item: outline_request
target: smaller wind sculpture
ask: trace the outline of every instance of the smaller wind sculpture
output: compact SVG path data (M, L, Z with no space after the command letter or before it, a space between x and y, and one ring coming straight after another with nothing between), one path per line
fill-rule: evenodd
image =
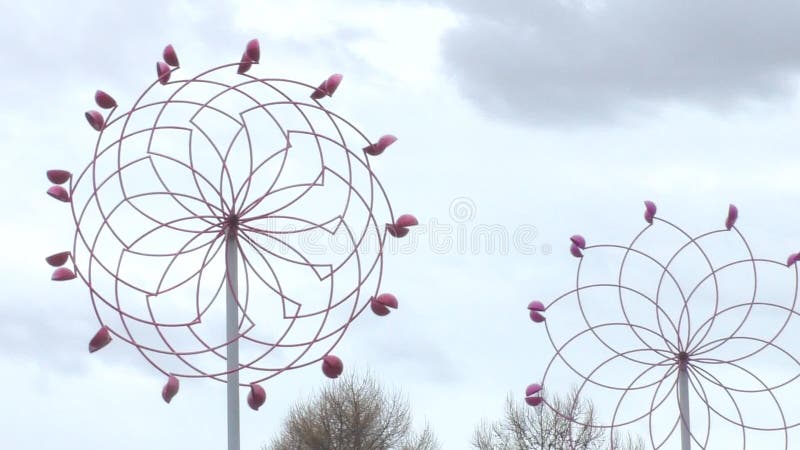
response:
M800 332L797 319L798 277L798 253L793 253L784 261L756 258L736 224L738 209L730 205L724 228L693 236L667 220L656 216L656 204L647 200L644 218L647 224L628 245L594 244L580 235L571 236L570 252L578 261L575 288L545 304L535 299L528 306L530 319L543 325L554 352L540 381L527 387L525 401L533 407L547 407L572 425L591 425L609 430L612 449L621 446L619 431L648 431L651 448L782 449L798 448L796 439L790 446L790 432L799 425L800 363L797 358ZM546 387L564 381L577 383L577 395L600 401L592 424L584 417L573 417L547 402Z
M352 322L368 307L379 317L398 307L397 297L380 291L383 268L383 248L388 235L403 238L418 221L410 214L395 217L383 188L373 171L369 159L383 153L397 139L389 134L372 141L347 120L324 107L321 100L334 94L343 78L335 73L317 86L282 78L261 78L250 73L261 57L258 40L250 40L240 61L206 70L189 79L174 79L180 63L173 47L168 45L156 67L156 77L128 111L119 114L116 100L106 92L96 91L95 102L106 114L93 109L84 115L98 135L92 160L76 177L66 170L48 170L49 196L71 205L76 232L72 249L47 256L55 281L82 280L87 286L100 327L87 346L92 353L118 339L129 344L167 378L161 394L167 403L178 393L180 379L211 378L228 384L228 449L239 449L239 387L248 387L247 404L256 411L267 399L262 383L281 373L319 363L325 376L336 379L343 371L343 361L331 352Z

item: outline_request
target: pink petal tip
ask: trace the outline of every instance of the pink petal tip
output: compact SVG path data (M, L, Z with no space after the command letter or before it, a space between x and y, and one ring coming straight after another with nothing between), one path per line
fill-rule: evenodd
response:
M525 402L529 405L534 407L539 406L543 402L543 398L541 397L525 397Z
M170 78L171 72L169 65L163 62L159 61L156 65L158 80L160 84L164 85L168 82Z
M400 227L394 224L386 224L386 228L388 233L394 237L401 238L408 234L409 230L407 227Z
M730 203L729 208L728 215L726 219L725 225L727 230L731 230L735 224L738 217L738 208L734 205Z
M414 215L408 214L402 214L395 222L396 227L407 227L414 226L418 225L418 222Z
M318 100L326 96L331 97L336 90L343 79L343 75L339 74L334 74L330 76L317 87L311 95L312 99Z
M48 170L46 174L49 181L57 185L62 184L68 181L72 176L70 172L65 170Z
M538 383L534 383L527 386L525 393L526 397L532 396L538 393L542 390L542 386Z
M101 113L94 110L85 112L85 117L90 126L97 131L102 131L105 124L104 119Z
M164 48L162 55L165 63L170 66L175 68L179 67L179 61L175 50L173 46L170 44Z
M94 352L101 349L111 342L112 338L108 327L103 326L93 337L90 341L88 346L90 354Z
M574 235L570 237L571 242L575 245L581 249L585 249L586 243L585 239L583 236L579 235Z
M265 402L266 398L266 394L264 388L257 384L254 383L250 385L250 391L247 397L247 402L250 408L257 411Z
M258 39L252 39L247 43L246 50L246 54L251 61L255 63L258 63L260 59L260 47Z
M61 186L52 186L47 190L47 194L56 199L63 202L68 203L70 199L69 193Z
M323 362L322 369L324 374L329 378L335 379L342 374L343 370L343 363L340 358L333 355L328 355L323 358Z
M646 209L644 215L645 220L650 224L652 224L657 210L656 206L654 202L648 200L644 202Z
M65 252L60 252L49 256L45 258L46 261L50 266L57 267L63 266L69 259L71 252L67 251L63 251Z
M533 406L539 406L543 402L543 398L539 395L542 389L541 385L537 383L534 383L529 385L526 389L525 394L525 401L528 405Z
M383 293L376 297L372 297L370 301L370 305L372 310L376 315L380 316L384 316L390 313L390 309L398 309L398 303L397 299L393 294L387 293Z
M50 280L57 281L66 281L71 280L76 278L77 276L72 270L62 267L58 267L53 273Z
M105 92L101 90L97 90L95 94L95 101L97 105L101 108L105 109L109 109L113 108L117 106L115 99Z
M545 307L541 301L535 300L531 301L528 305L528 309L532 311L536 311L540 312L545 311Z
M237 69L237 73L239 74L243 74L250 70L252 66L253 61L250 58L246 51L243 55L239 65Z
M789 255L789 256L786 263L787 267L791 266L798 262L799 259L800 261L800 253L793 253Z
M529 312L529 316L532 321L538 323L544 322L546 320L544 316L540 313L536 311L532 310Z
M378 139L377 143L366 146L363 150L368 154L374 156L380 155L386 148L398 140L394 135L385 135Z
M177 377L170 375L167 382L164 386L162 390L162 398L166 403L170 403L173 397L178 393L179 387L179 381Z
M570 252L574 257L579 258L583 257L583 253L582 253L580 248L575 244L573 242L570 247Z

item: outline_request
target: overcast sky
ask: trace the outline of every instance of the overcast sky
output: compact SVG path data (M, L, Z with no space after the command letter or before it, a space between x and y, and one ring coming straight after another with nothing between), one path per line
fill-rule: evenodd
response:
M154 65L166 44L173 44L187 74L238 60L248 39L260 39L262 59L257 74L316 83L337 71L345 80L327 106L356 123L369 135L394 134L400 139L375 161L375 170L397 212L413 212L421 221L416 240L387 252L383 286L398 296L401 308L380 320L367 311L346 334L336 351L350 369L366 369L408 394L418 426L428 420L447 449L467 448L473 428L483 418L499 417L508 392L521 396L527 384L540 379L553 352L542 331L528 320L525 307L534 297L547 302L573 287L577 262L569 253L569 236L579 231L592 242L628 243L642 227L643 199L656 201L659 214L696 234L722 227L729 203L739 206L739 224L757 257L781 260L798 248L800 146L800 4L794 1L709 0L702 2L616 0L388 1L142 1L127 5L87 0L4 2L0 19L0 52L5 80L0 89L0 168L4 175L0 231L7 239L0 269L6 290L0 298L0 446L13 449L160 448L220 449L225 445L224 385L216 382L185 381L172 405L159 398L164 378L119 340L91 356L85 346L98 326L85 285L79 282L53 283L43 257L71 247L74 229L67 207L46 196L46 170L60 167L78 173L90 159L96 135L83 118L97 88L111 93L124 108L154 79ZM287 373L266 383L268 403L258 412L242 409L242 448L257 449L275 434L288 407L327 382L316 366ZM471 239L488 230L509 237L509 249L491 248ZM430 242L433 229L453 245Z

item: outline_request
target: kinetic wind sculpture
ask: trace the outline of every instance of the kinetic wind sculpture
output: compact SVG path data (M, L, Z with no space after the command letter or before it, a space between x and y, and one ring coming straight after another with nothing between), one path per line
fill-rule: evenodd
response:
M166 46L155 79L127 112L115 115L118 103L104 91L97 91L95 101L107 114L93 110L85 113L90 126L99 132L92 161L75 178L68 170L49 170L50 196L71 205L76 230L72 250L51 255L46 261L56 268L51 279L61 281L79 278L86 283L101 326L89 343L89 352L98 351L115 338L133 345L167 379L161 395L167 403L177 394L180 378L211 378L228 383L228 449L239 449L239 387L249 386L248 405L257 410L266 400L261 383L286 371L320 363L325 376L336 378L344 370L341 359L330 353L354 319L368 307L380 317L399 305L394 295L380 292L386 234L402 238L417 221L412 215L394 216L384 190L373 172L369 157L380 155L396 139L389 134L373 142L342 117L326 109L319 101L335 92L343 77L336 73L317 86L286 79L260 78L248 73L261 57L257 39L249 42L240 62L212 68L192 78L174 80L179 61L172 46Z
M724 228L693 237L678 226L656 216L656 204L647 201L645 213L646 227L627 245L587 245L588 240L579 235L571 236L571 254L579 259L575 287L546 305L536 300L528 305L531 321L543 323L554 352L540 381L527 387L526 403L549 408L578 429L588 423L586 416L574 411L578 402L558 409L542 394L547 387L568 380L577 382L577 396L593 400L602 399L593 425L608 429L613 448L622 448L618 431L645 427L649 430L648 445L653 448L790 449L790 431L800 424L800 410L797 406L800 371L797 310L798 286L797 253L791 254L785 262L754 257L742 233L735 226L739 211L731 204ZM677 246L665 245L675 240Z

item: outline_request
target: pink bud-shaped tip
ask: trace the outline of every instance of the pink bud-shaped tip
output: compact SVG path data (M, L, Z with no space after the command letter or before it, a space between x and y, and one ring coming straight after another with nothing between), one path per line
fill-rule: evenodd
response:
M525 401L528 405L535 407L540 405L543 401L542 397L527 397L526 396Z
M167 65L174 67L179 67L179 61L175 50L173 46L170 44L164 48L162 56Z
M729 230L734 226L736 221L738 217L738 210L736 206L730 203L729 208L728 215L726 219L725 226Z
M393 294L389 293L383 293L378 295L376 299L378 302L384 305L393 309L398 309L398 300Z
M95 94L95 101L97 105L101 108L105 109L109 109L113 108L117 106L117 104L113 97L101 90L97 90Z
M580 235L574 235L570 237L571 242L579 248L581 249L585 249L585 247L586 243L585 238Z
M540 384L534 383L529 385L526 389L525 393L526 397L529 397L534 395L538 393L542 390L542 386Z
M336 90L343 79L343 75L339 74L334 74L330 76L317 87L311 95L311 98L318 100L326 96L332 96Z
M245 53L252 62L258 63L260 59L260 47L258 39L251 39L247 44Z
M387 293L383 293L376 297L372 297L370 301L370 305L372 310L376 315L380 316L384 316L390 313L390 309L398 309L398 303L397 299L393 294Z
M536 311L532 310L529 313L529 315L531 320L537 323L540 323L545 321L545 317L540 313Z
M322 369L324 374L329 378L336 379L343 371L343 364L340 358L332 355L328 355L323 358L323 362Z
M373 313L379 316L384 316L389 314L390 312L389 308L376 301L377 300L373 297L370 302L370 306Z
M800 260L800 253L793 253L788 256L786 264L788 266L786 267L791 266Z
M385 135L378 139L377 143L369 145L362 150L371 155L376 156L380 154L389 146L394 143L398 139L392 135Z
M653 202L648 200L644 202L646 209L644 215L645 220L650 224L652 224L657 210L656 206Z
M400 227L394 224L387 224L386 227L388 233L394 237L399 238L403 237L409 233L409 229L405 227Z
M343 74L333 74L327 79L325 83L326 83L325 88L329 97L333 95L340 84L343 78Z
M167 84L170 78L171 73L170 68L166 63L159 61L156 66L158 79L159 83L163 85Z
M93 110L85 112L85 116L87 121L95 130L100 131L104 128L104 120L102 115L100 112Z
M68 181L71 177L71 172L64 170L47 170L47 177L49 181L55 184L62 184Z
M247 402L250 408L257 411L265 402L266 398L266 394L264 389L259 385L254 383L250 385L250 391L247 397Z
M570 252L573 256L577 258L581 258L583 255L580 248L577 245L573 243L570 247Z
M58 267L53 273L50 280L57 281L66 281L71 280L76 278L76 274L71 270L63 267Z
M418 222L414 215L408 214L404 214L397 218L395 225L398 227L407 227L414 226L418 225Z
M538 395L542 389L542 385L535 383L530 385L526 389L525 396L525 400L528 405L533 406L537 406L541 404L544 398Z
M178 378L173 375L170 375L167 382L164 386L162 390L162 398L166 403L170 403L173 397L178 393L179 387L179 382Z
M252 66L252 61L248 55L246 51L243 55L237 70L238 75L239 74L243 74L247 72Z
M63 252L60 252L46 257L46 262L51 266L55 267L59 267L65 264L68 260L71 254L68 250Z
M90 354L104 347L111 342L112 338L109 329L104 325L93 337L90 341L88 346Z
M541 301L535 300L531 301L528 305L528 309L532 311L537 311L541 312L545 310L545 307Z
M66 189L61 186L52 186L47 190L47 194L54 198L63 202L69 202L70 198L69 194Z

